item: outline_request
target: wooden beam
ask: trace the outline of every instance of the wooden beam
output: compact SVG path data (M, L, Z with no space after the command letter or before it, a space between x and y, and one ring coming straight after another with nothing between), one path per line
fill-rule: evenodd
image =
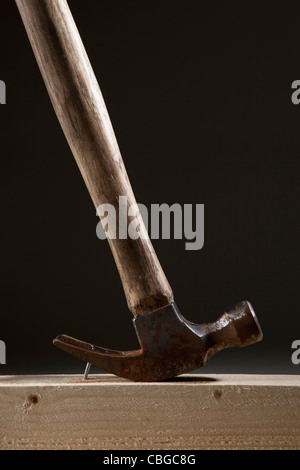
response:
M81 377L76 375L24 376L0 376L0 449L77 449L128 450L233 449L300 449L300 376L282 375L216 375L188 374L168 381L157 383L136 383L107 374L92 375L84 383Z

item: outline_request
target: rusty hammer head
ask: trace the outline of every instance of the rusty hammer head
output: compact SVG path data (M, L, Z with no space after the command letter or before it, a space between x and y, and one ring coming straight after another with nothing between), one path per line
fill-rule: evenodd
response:
M157 381L173 377L201 367L217 352L225 348L237 346L242 347L260 341L262 337L262 331L252 307L249 302L244 301L226 310L224 314L212 323L198 325L187 320L181 315L175 303L166 306L146 315L135 318L133 321L141 348L133 351L118 351L106 349L80 341L65 335L58 336L54 341L55 345L78 358L116 375L136 381Z

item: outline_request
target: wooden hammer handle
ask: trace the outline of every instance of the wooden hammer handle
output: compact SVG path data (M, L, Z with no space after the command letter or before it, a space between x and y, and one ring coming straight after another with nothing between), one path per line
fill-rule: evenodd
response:
M102 95L66 0L15 0L24 24L52 103L65 135L96 208L101 204L108 203L115 207L118 220L119 214L119 196L126 196L128 208L136 203ZM127 239L108 239L122 281L129 308L134 316L142 315L164 306L173 301L173 294L155 253L143 223L140 218L140 233L144 236L134 240L127 235ZM133 217L127 217L128 225Z

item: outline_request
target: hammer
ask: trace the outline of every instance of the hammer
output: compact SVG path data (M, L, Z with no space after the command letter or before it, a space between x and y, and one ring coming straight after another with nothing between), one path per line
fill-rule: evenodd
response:
M243 301L228 309L214 322L206 324L194 324L183 317L175 303L173 293L156 255L140 214L136 212L139 219L139 237L134 239L129 237L107 237L123 286L128 306L134 317L133 322L141 348L133 351L117 351L104 348L64 335L57 336L53 341L56 346L78 358L116 375L136 381L156 381L166 379L200 368L218 351L233 346L241 347L260 341L262 337L262 332L254 311L249 302ZM120 196L127 196L127 207L137 207L135 199L101 92L66 0L15 0L21 16L53 106L86 185L95 207L108 203L115 206L118 221L120 216L127 219L127 227L132 219L127 212L120 214L117 202Z

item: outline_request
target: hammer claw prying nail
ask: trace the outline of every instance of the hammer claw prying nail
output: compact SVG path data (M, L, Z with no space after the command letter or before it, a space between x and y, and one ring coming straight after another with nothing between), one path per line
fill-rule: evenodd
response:
M139 228L138 237L108 236L108 240L121 278L128 306L134 317L133 322L141 348L135 351L116 351L103 348L63 335L53 340L56 346L84 361L116 375L138 381L152 381L166 379L202 367L210 357L222 349L234 346L241 347L262 340L262 332L250 303L244 301L229 309L215 322L197 325L186 320L179 311L174 301L173 292L158 260L139 211L137 210ZM138 207L132 189L101 92L66 0L16 0L23 21L54 108L92 199L96 209L103 204L114 205L118 222L124 215L118 204L121 197L126 197L128 207ZM126 212L126 229L130 224L133 217ZM160 177L167 178L158 171Z

